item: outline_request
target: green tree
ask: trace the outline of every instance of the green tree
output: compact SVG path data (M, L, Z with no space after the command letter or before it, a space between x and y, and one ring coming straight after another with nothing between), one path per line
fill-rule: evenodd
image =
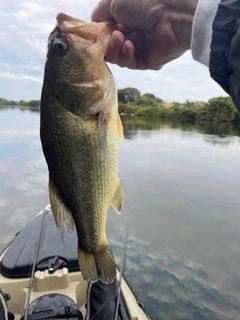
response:
M19 103L20 106L27 106L27 102L24 100L20 100Z
M157 97L154 96L156 95L149 93L144 93L142 97L150 98L150 99L154 100L158 103L164 102L163 101L163 100Z
M146 106L158 106L157 102L155 102L157 101L153 99L145 96L141 96L143 97L139 97L136 102L137 105L145 107Z
M40 101L38 100L29 100L31 101L27 102L27 106L34 107L39 107L40 103Z
M207 108L208 113L210 113L213 120L214 121L228 121L230 122L236 120L237 117L238 119L238 113L230 97L216 97L218 98L214 98L210 99L206 105L206 110Z
M135 114L136 112L140 107L132 105L126 104L124 104L120 103L118 107L119 113L124 113L129 115L130 114Z
M196 119L198 114L198 110L194 107L184 107L180 109L179 119L183 121L190 122L194 122Z
M161 108L151 107L144 107L146 108L141 108L136 112L136 116L149 117L155 118L156 117L161 117Z
M136 103L137 100L141 95L140 91L135 88L132 88L128 87L130 88L119 89L118 92L118 101L122 103Z
M173 102L173 107L176 108L180 108L184 105L178 102Z
M3 98L0 98L0 105L9 105L13 106L17 104L16 102L12 100L8 100Z
M196 106L194 102L187 100L183 105L183 107L188 108L195 108Z

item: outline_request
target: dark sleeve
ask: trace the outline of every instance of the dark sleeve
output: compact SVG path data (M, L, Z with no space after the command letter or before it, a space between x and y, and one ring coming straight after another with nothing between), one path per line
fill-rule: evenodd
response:
M219 83L224 90L232 97L234 103L240 112L240 0L222 0L218 8L213 24L213 30L211 46L209 67L211 76L215 81Z

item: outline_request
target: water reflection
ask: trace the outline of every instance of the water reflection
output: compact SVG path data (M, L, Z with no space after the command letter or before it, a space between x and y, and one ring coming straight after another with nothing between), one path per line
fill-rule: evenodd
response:
M230 319L238 319L240 312L239 300L233 297L229 296L227 291L223 289L224 281L213 274L208 274L204 268L198 265L186 265L174 259L170 256L166 254L161 256L152 251L146 243L140 242L130 238L128 249L127 264L125 274L133 289L137 288L138 296L144 297L144 302L147 307L150 314L154 315L154 319L185 319L189 320ZM120 255L121 251L121 243L113 245L114 253Z
M201 133L205 135L211 135L209 136L204 136L205 141L214 144L229 144L232 142L229 138L229 141L224 141L220 140L229 136L240 136L240 127L238 124L223 122L209 123L211 122L203 122L195 124L191 123L186 123L175 121L176 122L169 121L165 121L157 119L152 119L140 117L122 117L122 121L124 126L124 130L125 138L129 139L133 139L137 135L139 130L145 130L145 137L151 137L151 134L146 131L157 130L167 130L174 129L181 130L183 134L185 132Z
M26 111L40 113L40 107L29 107L21 106L19 107L20 111L25 112Z
M136 294L155 319L222 319L240 319L240 270L240 217L239 212L240 166L239 129L231 124L200 124L196 125L165 122L132 117L123 119L126 140L124 145L120 147L119 162L120 166L119 174L125 194L125 207L120 217L110 208L108 218L107 233L118 263L121 261L126 215L130 216L130 235L126 266L126 277ZM15 108L0 108L0 191L0 250L6 245L15 233L25 225L48 202L47 189L48 174L39 139L39 113Z
M0 145L0 215L1 219L0 228L0 250L12 239L13 235L23 227L48 201L47 196L47 170L45 161L42 155L39 134L39 113L32 113L28 110L23 113L17 107L5 108L0 108L0 132L1 136Z

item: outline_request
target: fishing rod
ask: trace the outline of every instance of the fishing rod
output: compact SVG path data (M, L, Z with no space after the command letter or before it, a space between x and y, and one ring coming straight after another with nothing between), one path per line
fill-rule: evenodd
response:
M127 212L127 218L125 230L124 241L123 251L122 260L120 271L119 281L117 291L117 299L116 304L115 315L114 320L117 320L118 318L118 313L120 301L121 287L122 280L125 268L126 262L127 248L128 244L129 232L129 215Z
M35 246L33 261L32 269L31 273L30 282L29 280L28 294L27 299L25 312L24 316L24 320L27 320L29 307L30 301L33 285L34 274L36 265L37 257L39 249L39 246L42 234L43 229L43 225L45 214L49 211L45 209L43 209L41 223L40 221L41 225L39 235L36 243Z

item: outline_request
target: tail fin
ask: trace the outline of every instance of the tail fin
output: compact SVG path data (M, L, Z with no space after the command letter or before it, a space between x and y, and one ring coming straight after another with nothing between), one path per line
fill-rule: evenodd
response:
M105 283L109 283L113 281L116 276L116 266L112 252L110 247L107 245L96 253L86 252L80 248L78 248L79 262L81 272L84 280L89 281L96 282L94 281L100 280Z

